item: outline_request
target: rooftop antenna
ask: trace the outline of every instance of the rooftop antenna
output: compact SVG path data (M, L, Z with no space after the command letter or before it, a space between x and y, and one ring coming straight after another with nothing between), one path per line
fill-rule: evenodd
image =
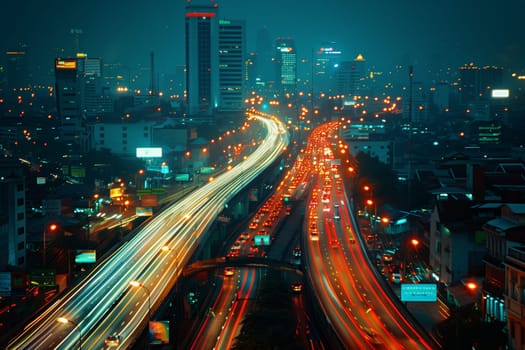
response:
M157 95L156 94L155 76L154 63L154 53L155 52L151 51L150 56L150 66L151 70L150 79L150 85L149 94L153 96Z

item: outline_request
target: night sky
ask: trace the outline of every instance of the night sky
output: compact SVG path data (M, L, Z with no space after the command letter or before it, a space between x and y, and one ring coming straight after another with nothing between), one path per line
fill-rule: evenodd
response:
M495 65L518 69L525 68L525 30L519 22L525 11L525 0L442 0L438 1L384 0L324 0L320 1L302 0L223 0L218 2L220 18L246 20L248 49L254 50L256 34L265 25L273 37L282 36L295 38L299 58L309 58L312 50L320 47L322 42L335 41L343 52L345 59L352 59L361 52L369 63L381 69L388 69L396 63L406 64L456 67L472 61L480 65ZM27 42L33 62L46 68L52 67L53 59L64 47L69 54L73 48L72 28L82 29L80 48L91 57L102 57L107 62L119 61L127 65L148 64L151 50L155 53L157 72L173 73L175 66L184 64L184 16L185 0L91 0L87 1L29 0L3 0L0 15L1 40L0 48L5 51L15 48L16 41Z

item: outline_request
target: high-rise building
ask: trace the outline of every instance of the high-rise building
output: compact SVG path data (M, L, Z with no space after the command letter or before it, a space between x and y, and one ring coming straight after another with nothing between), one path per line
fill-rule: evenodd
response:
M19 162L11 161L3 159L0 163L0 266L0 271L5 271L8 266L15 267L21 269L25 267L26 263L26 224L25 213L26 209L25 196L25 181L23 175L22 169Z
M218 20L217 18L218 6L215 2L200 2L192 1L186 6L185 23L186 69L186 83L188 107L188 114L195 116L209 116L213 114L213 110L218 107L218 32Z
M254 60L256 68L255 71L257 81L260 81L262 84L267 85L275 80L275 76L272 63L273 52L273 48L271 36L269 31L265 26L257 32L256 41L256 47L255 56L256 56Z
M478 67L473 63L460 67L459 76L459 88L460 104L464 106L480 101L486 101L491 98L491 89L501 87L503 80L503 68L490 66L486 67Z
M94 116L106 113L109 113L113 111L113 103L114 99L111 95L109 86L105 86L102 71L103 64L101 58L90 58L85 54L77 54L78 71L79 75L81 91L81 111L87 116Z
M353 61L345 61L340 63L337 68L336 88L335 91L337 94L350 95L359 95L365 92L367 88L367 70L366 61L360 53Z
M219 60L219 104L218 109L221 111L240 111L243 107L243 95L244 91L243 86L243 68L245 52L245 24L243 21L219 20L219 46L218 50Z
M79 78L79 70L77 58L66 58L68 59L57 58L55 61L55 90L57 102L57 110L61 125L61 138L69 150L76 149L86 150L85 122L82 114L81 107L82 102L81 95L81 81Z
M9 90L17 90L30 87L31 83L31 75L29 71L29 67L27 51L27 45L21 45L17 50L9 51L5 52L6 58L6 62L7 82Z
M287 94L295 95L297 87L297 57L294 39L278 37L276 40L275 56L275 60L277 77L276 81L277 81L276 87L279 94L283 96Z
M340 62L341 55L341 51L336 48L336 42L328 42L322 44L321 48L314 53L313 70L312 68L313 78L312 76L313 90L314 94L317 94L321 92L328 93L332 92L335 87L335 72Z
M352 94L354 90L352 78L352 69L353 65L351 61L344 61L339 64L337 68L336 79L335 94L348 95Z

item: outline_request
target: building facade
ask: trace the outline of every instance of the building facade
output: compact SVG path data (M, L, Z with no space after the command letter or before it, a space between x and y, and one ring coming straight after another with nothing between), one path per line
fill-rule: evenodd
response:
M78 60L75 58L57 58L55 61L55 92L56 96L58 117L61 123L61 138L68 150L79 149L83 151L87 150L87 145L86 141L87 137L85 133L85 119L82 113L82 90Z
M511 349L525 349L525 246L510 248L505 260L505 274L506 278L505 285L505 303L507 307L507 322L509 345Z
M245 51L245 24L243 21L219 20L219 46L218 50L219 60L219 103L218 107L219 111L227 112L232 111L241 111L243 108L244 83L243 74Z
M275 55L276 79L277 84L276 85L277 90L281 96L290 95L295 95L297 88L297 55L294 41L290 38L282 38L280 37L276 39Z
M199 4L191 2L186 7L185 26L186 68L186 82L188 110L188 114L192 116L210 116L218 106L219 77L218 64L218 21L217 17L218 5L214 2L203 4Z
M4 160L0 162L0 271L5 271L8 266L20 269L24 269L26 265L26 220L25 213L26 209L25 196L25 182L19 161L10 161Z

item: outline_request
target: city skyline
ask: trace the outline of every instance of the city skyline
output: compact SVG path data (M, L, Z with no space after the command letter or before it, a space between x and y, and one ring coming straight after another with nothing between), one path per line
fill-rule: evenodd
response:
M459 66L471 62L481 65L493 65L520 70L525 56L525 48L521 43L518 17L524 6L518 2L504 1L498 6L468 1L455 2L446 0L438 5L424 3L412 4L405 2L391 6L385 1L351 3L341 0L307 3L296 1L265 1L264 6L237 0L218 1L220 18L246 21L248 51L255 50L257 32L267 27L273 41L277 37L290 37L295 40L299 58L309 58L313 49L319 48L323 42L334 41L342 49L344 60L351 60L361 53L371 65L385 70L396 64L430 65L434 67ZM177 66L184 65L184 13L187 2L175 2L161 1L156 4L116 0L108 4L97 0L87 3L71 4L69 8L56 0L41 2L34 0L26 0L22 6L19 2L9 1L5 4L1 22L2 32L7 34L1 48L5 51L17 49L17 43L25 43L34 69L46 71L52 69L54 56L71 56L75 50L75 32L79 33L79 49L92 57L102 57L105 62L120 62L131 67L140 64L149 66L150 52L155 52L156 68L157 72L174 73Z

